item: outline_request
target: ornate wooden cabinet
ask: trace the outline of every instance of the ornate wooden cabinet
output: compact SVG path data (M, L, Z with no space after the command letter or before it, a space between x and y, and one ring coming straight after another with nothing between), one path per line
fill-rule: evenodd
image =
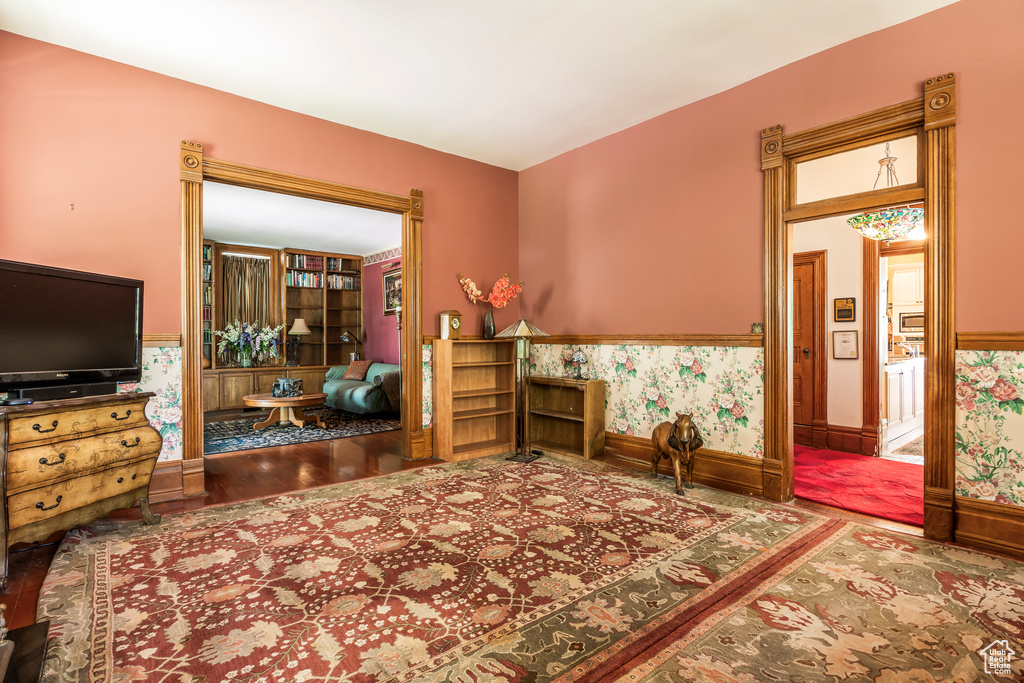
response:
M43 540L54 532L94 521L115 509L126 508L140 500L146 523L156 524L160 517L151 513L148 498L149 484L162 443L160 433L150 426L144 412L152 393L127 393L0 407L0 451L3 467L0 477L3 499L1 532L3 557L0 590L7 590L8 550L15 543Z

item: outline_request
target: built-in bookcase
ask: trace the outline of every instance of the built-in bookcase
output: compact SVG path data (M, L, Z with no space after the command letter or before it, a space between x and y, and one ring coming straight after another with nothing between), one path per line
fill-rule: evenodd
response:
M204 357L210 361L211 365L216 362L216 339L213 335L215 294L214 259L214 241L204 240L202 248L201 281L200 291L201 295L201 349Z
M311 334L303 338L299 358L299 365L341 365L349 362L350 356L357 348L355 341L344 342L340 340L345 331L363 343L362 296L362 258L358 256L303 250L285 249L280 252L283 275L282 298L284 305L285 332L291 329L296 318L303 318Z

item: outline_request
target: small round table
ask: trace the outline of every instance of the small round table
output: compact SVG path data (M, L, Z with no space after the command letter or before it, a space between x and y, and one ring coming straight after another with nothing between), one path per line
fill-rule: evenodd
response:
M276 397L269 393L243 396L243 402L246 406L266 408L272 408L270 415L265 421L254 424L253 428L257 430L264 428L277 421L284 422L290 422L303 429L307 421L314 421L317 426L324 428L325 424L318 416L308 417L302 412L301 407L308 407L322 404L327 397L327 393L308 393L291 397Z

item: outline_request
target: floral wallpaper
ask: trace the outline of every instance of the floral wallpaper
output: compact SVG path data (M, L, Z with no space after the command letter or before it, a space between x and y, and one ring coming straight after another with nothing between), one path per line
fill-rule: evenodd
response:
M582 351L589 360L579 367L582 377L606 380L606 432L648 438L657 424L673 418L676 411L693 414L702 434L705 448L763 458L764 438L763 351L759 348L733 347L632 345L566 345L534 343L531 348L530 374L574 376L578 365L571 360L576 350Z
M1024 397L1024 351L957 351L955 370L956 422L956 493L962 496L1016 505L1024 505Z
M422 347L422 372L423 378L422 401L422 424L423 428L429 428L432 424L432 346L425 343Z
M155 396L149 400L146 411L150 424L160 432L163 438L163 443L158 461L181 460L182 456L182 355L180 347L161 347L157 348L143 348L143 363L141 380L138 384L126 383L118 385L118 393L134 391L154 392Z

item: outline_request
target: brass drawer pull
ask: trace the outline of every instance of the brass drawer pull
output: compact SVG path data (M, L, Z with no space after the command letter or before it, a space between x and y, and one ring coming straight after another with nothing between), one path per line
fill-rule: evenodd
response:
M55 504L49 507L45 507L43 502L37 502L35 506L38 509L45 511L51 510L59 506L62 500L62 495L58 495Z
M62 452L55 461L49 461L44 457L39 459L39 464L47 466L54 466L65 462L66 454Z
M111 418L112 418L118 421L123 421L129 419L132 412L129 408L126 412L125 416L120 418L118 417L116 412L111 412Z
M139 446L140 442L140 437L136 437L134 443L130 443L126 440L122 440L121 445L127 448L131 448Z
M55 420L51 424L52 428L48 429L44 429L37 423L33 425L33 430L34 430L40 433L48 433L56 430L59 421Z

